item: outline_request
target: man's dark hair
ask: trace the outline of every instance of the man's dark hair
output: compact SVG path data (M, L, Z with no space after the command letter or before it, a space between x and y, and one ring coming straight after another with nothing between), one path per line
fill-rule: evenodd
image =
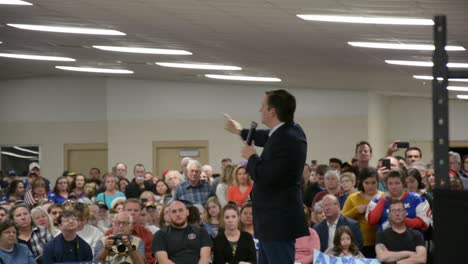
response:
M124 209L128 203L135 203L140 205L140 210L142 210L144 206L142 204L140 200L136 198L127 198L129 199L125 200L124 205Z
M389 209L391 205L397 204L401 204L404 209L404 204L402 200L396 199L392 199L390 200Z
M276 112L278 118L281 122L290 123L294 122L294 114L296 107L296 101L294 96L285 90L281 89L277 89L279 90L274 90L266 91L268 108L274 108Z
M50 214L53 209L57 208L61 208L63 209L61 204L57 203L54 203L48 207L47 212Z
M322 164L318 165L316 170L316 174L322 175L326 175L324 174L329 170L329 166L325 164Z
M341 167L343 163L340 159L336 158L330 158L329 160L329 164L330 163L334 162L332 163L338 163L340 166Z
M65 218L73 217L78 218L77 214L78 213L73 210L66 210L58 217L58 221L57 219L58 224L62 224L62 219Z
M198 208L192 205L188 206L187 207L189 214L187 220L188 224L193 225L199 225L201 222L200 212L199 212Z
M220 161L222 162L226 162L227 161L232 162L231 158L224 158Z
M93 168L90 168L90 172L91 170L95 170L100 174L101 173L100 169L95 167L91 167Z
M358 147L362 146L363 145L367 145L369 147L370 151L371 154L372 152L372 148L369 142L365 141L361 141L357 143L355 147L355 153L357 153Z
M407 154L409 150L410 151L415 150L419 152L420 156L421 159L422 157L422 150L421 152L420 148L416 147L411 147L407 149L406 148L405 154L405 158L407 158Z
M7 229L11 227L15 227L17 234L19 235L18 229L13 220L8 219L6 220L5 221L0 223L0 234Z
M401 180L403 187L406 187L406 183L405 180L406 174L404 170L400 169L392 169L385 175L384 180L385 184L387 184L388 180L388 178L398 178Z

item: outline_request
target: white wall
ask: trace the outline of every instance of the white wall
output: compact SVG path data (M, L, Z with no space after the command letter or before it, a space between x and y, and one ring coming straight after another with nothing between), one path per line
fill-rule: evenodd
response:
M40 144L42 148L42 172L53 177L63 171L63 143L109 143L109 167L117 161L126 161L130 166L140 161L152 170L152 142L163 140L209 140L210 162L218 168L220 158L228 156L238 162L240 146L239 139L223 130L222 112L227 112L247 127L251 120L259 121L259 105L267 86L237 85L215 85L118 79L68 78L45 78L0 82L0 144ZM432 137L431 114L431 100L423 98L391 97L360 92L295 89L289 89L297 98L296 120L303 126L308 138L308 160L315 159L325 163L332 155L348 161L353 155L355 142L368 139L380 153L395 138L418 142L429 148ZM466 116L468 103L459 101L451 101L451 139L456 140L468 140Z

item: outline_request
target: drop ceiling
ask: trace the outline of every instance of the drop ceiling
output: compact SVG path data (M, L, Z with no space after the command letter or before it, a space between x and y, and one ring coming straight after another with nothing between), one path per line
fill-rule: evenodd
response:
M438 14L446 14L448 23L448 43L463 46L468 49L468 1L464 0L245 0L234 1L210 0L42 0L32 2L34 6L16 6L0 5L0 52L10 52L69 57L76 58L76 62L47 62L0 58L0 80L6 80L41 77L90 76L112 77L104 74L75 73L54 69L55 65L121 68L132 70L135 74L118 78L192 82L217 84L238 82L207 79L204 73L231 74L235 72L216 72L212 71L166 68L155 65L155 61L213 63L239 66L244 68L239 74L282 78L282 82L268 85L288 88L356 90L370 90L382 93L409 94L430 94L430 83L412 79L412 74L431 75L431 68L400 66L385 64L384 59L409 60L431 60L432 51L405 51L356 48L348 45L347 41L375 41L432 43L432 26L391 26L316 22L300 20L295 14L329 14L426 18L432 18ZM45 24L115 29L124 32L127 36L96 36L26 31L7 26L6 23ZM177 56L119 53L93 49L92 45L136 46L140 47L181 49L193 52L192 56ZM468 62L468 51L449 52L450 62Z

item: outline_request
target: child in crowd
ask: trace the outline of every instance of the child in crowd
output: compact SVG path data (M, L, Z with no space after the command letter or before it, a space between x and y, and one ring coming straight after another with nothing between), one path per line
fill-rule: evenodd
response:
M324 253L331 256L342 257L352 257L365 258L363 254L359 250L355 239L352 230L347 226L339 226L336 230L333 242L333 246L329 248Z

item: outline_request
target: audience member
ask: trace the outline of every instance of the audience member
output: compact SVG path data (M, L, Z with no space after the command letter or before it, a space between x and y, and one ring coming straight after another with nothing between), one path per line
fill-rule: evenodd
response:
M156 201L156 202L164 204L168 204L173 199L170 188L169 187L167 183L163 180L158 180L155 185Z
M112 208L112 201L118 197L125 197L125 194L117 190L116 178L113 175L109 174L104 174L105 191L97 195L96 200L97 201L102 201L106 204L107 208Z
M149 181L145 181L145 167L141 164L136 164L133 170L134 178L129 185L126 186L125 191L125 196L128 198L139 198L142 192L145 191L150 191L154 192L154 185L153 183Z
M322 202L320 201L321 202L317 202L314 207L312 212L311 213L311 223L310 227L313 227L314 225L319 223L323 221L325 218L324 212L322 206Z
M383 192L378 191L378 177L377 170L372 167L360 168L359 179L359 183L358 188L359 192L351 194L346 201L342 210L342 214L347 217L354 219L359 223L362 236L363 236L363 246L362 251L365 256L369 258L375 258L375 246L376 226L369 224L365 216L366 210L368 205L371 200L382 195Z
M85 177L84 175L79 173L79 174L76 175L70 187L70 193L74 193L78 199L81 199L85 197L85 192L84 188L86 181Z
M426 263L427 253L421 233L407 227L406 221L407 219L407 211L402 201L400 200L392 200L389 205L389 213L390 227L377 233L377 237L375 249L378 260L384 263Z
M353 257L364 258L364 256L358 249L356 240L351 229L347 226L341 226L337 227L333 241L333 245L325 251L325 254L332 256L339 257Z
M326 165L319 165L316 170L311 170L311 173L309 179L308 185L305 190L303 194L303 203L308 206L311 207L316 194L324 190L324 176L327 170L328 170L328 166ZM312 207L311 210L313 209Z
M6 207L0 206L0 223L1 223L7 220L8 218L8 209L4 208Z
M218 234L214 240L213 245L214 254L213 259L213 264L222 264L249 263L253 264L257 263L256 250L252 236L247 232L239 230L239 225L240 217L238 207L234 204L227 204L223 209L223 217L224 229L220 232Z
M181 175L179 171L173 170L171 170L166 173L165 180L169 188L171 193L171 197L174 197L177 188L183 181L182 175Z
M311 215L309 208L304 204L304 211L306 219L307 224L309 228L309 235L302 237L296 239L295 244L295 262L303 264L310 264L313 262L314 254L313 256L314 250L320 250L320 239L316 231L312 228Z
M369 142L365 141L361 141L356 144L355 150L356 166L360 168L367 167L369 166L369 163L372 158L372 148Z
M363 244L362 235L360 229L359 223L353 219L343 216L340 212L340 207L339 202L337 197L331 194L328 194L323 197L322 201L322 205L324 212L326 218L320 223L314 226L320 239L320 251L325 252L326 249L333 246L333 239L335 235L336 228L345 225L350 227L357 241L359 249L362 249Z
M69 188L67 179L63 176L61 176L57 178L53 191L48 194L48 199L54 202L55 203L61 204L67 200L69 199Z
M72 209L76 212L76 216L78 221L77 235L81 238L88 243L93 251L94 256L94 248L97 242L104 234L96 227L89 224L89 221L91 217L89 207L82 203L76 203Z
M59 232L59 231L54 225L52 217L51 217L45 209L39 206L40 207L36 207L31 210L31 217L35 226L42 227L48 229L52 235L52 236L56 236Z
M114 167L115 167L115 172L114 176L117 177L117 181L121 181L119 180L126 178L127 174L127 165L125 163L119 162L120 163L116 163Z
M51 233L47 228L35 226L32 222L29 206L25 203L21 203L16 205L11 209L10 213L10 217L15 223L19 231L17 236L19 243L26 244L33 254L35 258L41 259L45 245L54 238Z
M210 262L212 242L208 234L205 229L195 226L188 225L187 218L189 213L184 203L176 200L169 204L170 211L169 213L171 220L171 226L165 227L158 231L153 238L152 247L152 251L156 257L158 263L172 263L168 261L175 263L194 263L207 264ZM189 170L192 169L188 166Z
M215 191L221 206L225 206L227 203L227 194L229 187L233 185L234 182L233 177L234 171L236 167L231 164L224 166L221 176L220 175L220 180L216 187Z
M328 170L325 174L325 190L320 192L316 195L312 204L311 207L314 207L315 203L321 201L324 196L328 194L332 194L336 196L338 198L343 195L343 193L340 187L340 176L339 171L332 170ZM344 204L340 204L341 208Z
M33 181L33 182L31 186L31 189L26 192L24 200L29 206L34 207L37 205L41 205L47 201L48 201L48 199L47 195L49 191L48 187L44 179L42 178L38 178Z
M227 201L231 201L235 202L238 206L242 206L249 197L253 187L253 183L248 173L247 173L244 165L238 165L233 172L233 174L235 177L233 185L228 188L227 197Z
M131 227L134 224L132 216L127 212L120 212L113 218L113 228L111 233L101 238L96 244L94 251L95 253L94 260L110 264L117 264L126 263L141 264L145 263L144 256L145 256L144 243L139 237L132 235ZM146 263L149 263L147 259ZM150 263L154 264L154 261Z
M214 234L215 237L218 233L219 228L223 226L222 218L221 205L218 200L216 196L214 196L209 198L205 207L205 214L204 221L206 225L204 225L210 229L206 231L210 234L210 233Z
M427 229L431 222L431 212L429 204L427 201L416 193L408 192L404 190L405 184L404 180L405 176L404 171L396 169L388 172L384 179L388 189L388 193L384 193L381 197L376 197L369 203L366 214L367 220L372 225L377 225L377 230L380 231L389 227L388 214L388 209L390 204L390 200L393 199L401 200L404 204L407 212L406 218L404 222L406 226L423 231Z
M338 171L341 171L341 167L343 163L340 159L336 158L330 158L329 161L329 165L330 169Z
M214 194L209 183L200 180L201 165L198 161L194 160L190 160L187 166L187 180L178 186L173 200L181 200L188 201L193 204L201 204L202 206L206 205L207 199Z
M76 212L72 211L65 211L58 219L61 232L62 233L47 243L44 249L44 253L42 259L42 264L49 264L69 262L79 262L92 261L93 257L92 250L90 246L87 242L77 235L77 233L79 222Z
M1 201L9 201L14 202L24 200L25 190L23 181L19 180L15 180L10 183L10 184L7 195L1 199L3 200Z
M3 263L18 263L37 264L34 256L28 247L25 245L17 242L17 228L12 220L7 220L0 223L0 261Z
M141 217L142 205L139 200L134 198L129 198L131 199L127 199L124 205L124 211L129 214L132 218L132 224L129 229L130 230L130 234L139 238L144 241L144 250L146 258L146 264L154 264L154 258L151 251L151 243L153 234L141 224ZM109 235L114 234L114 227L112 227L104 234Z

